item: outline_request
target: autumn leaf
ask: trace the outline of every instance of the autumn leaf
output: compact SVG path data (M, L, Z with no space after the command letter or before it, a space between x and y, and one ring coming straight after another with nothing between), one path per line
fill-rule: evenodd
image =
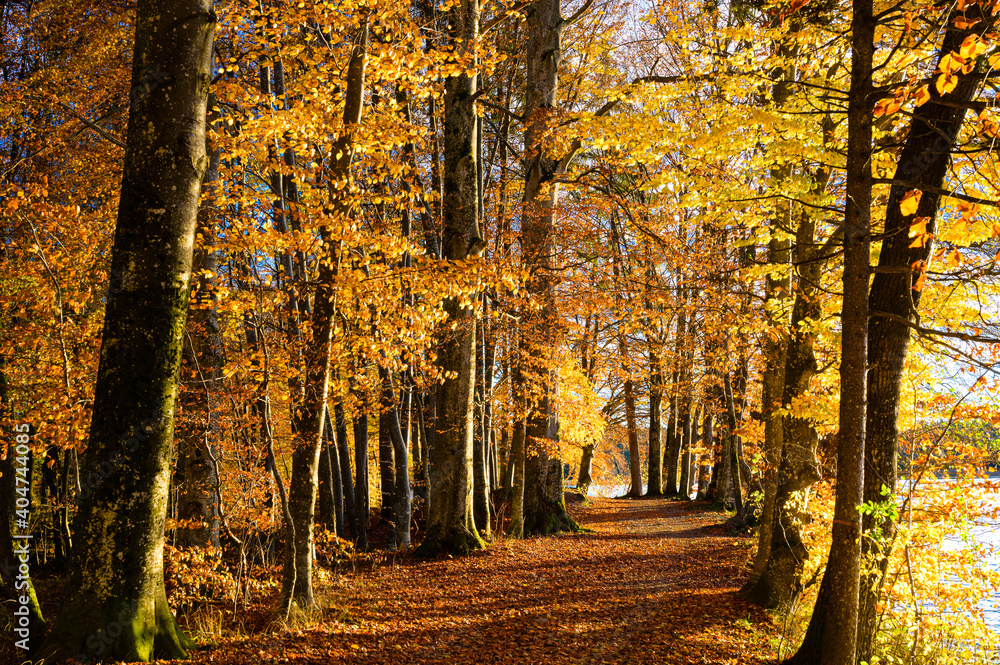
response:
M900 212L905 218L916 213L922 193L918 190L914 189L907 192L900 203Z
M930 220L930 217L920 217L915 219L910 225L909 230L908 237L912 238L923 235L927 233L926 227Z
M901 106L900 102L895 99L890 99L888 100L880 100L876 105L874 109L874 115L878 117L890 115L898 111Z
M960 47L959 54L964 58L976 58L987 50L987 46L980 39L978 35L973 34L967 36Z
M954 90L957 85L958 80L957 76L951 73L941 74L936 80L935 85L938 92L942 96Z
M925 86L920 87L913 96L916 106L920 106L927 102L930 98L929 90L927 85L923 85Z
M962 256L958 250L954 249L948 256L947 261L948 266L952 268L957 268L961 267L962 263Z
M939 71L945 74L951 73L960 69L965 63L964 57L951 53L946 53L941 59L938 67Z
M927 232L927 226L930 221L930 217L920 217L914 219L909 228L908 237L914 238L913 242L908 246L911 248L921 247L934 235Z

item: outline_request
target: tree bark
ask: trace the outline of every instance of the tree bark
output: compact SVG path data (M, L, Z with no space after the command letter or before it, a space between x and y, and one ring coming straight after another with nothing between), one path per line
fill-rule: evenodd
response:
M360 519L356 501L356 493L352 478L352 474L346 417L342 399L338 397L334 400L333 414L334 438L331 442L331 458L336 457L339 468L342 487L345 518L350 537L357 545L361 530L359 525Z
M513 538L523 538L525 534L524 527L525 466L526 461L525 454L525 423L523 418L520 418L513 423L513 433L511 439L510 459L509 463L512 470L511 515L510 536Z
M682 443L680 481L679 496L685 500L690 500L692 487L694 480L692 472L692 465L693 459L692 450L697 434L699 414L694 402L693 387L688 394L683 427L683 439Z
M441 338L438 355L442 369L447 375L438 388L436 436L430 448L430 500L426 536L416 552L423 556L433 556L443 551L457 554L483 548L485 544L477 533L473 517L473 402L476 337L474 311L456 298L450 298L444 304L451 329ZM476 121L475 98L477 74L460 73L445 81L444 213L443 255L447 261L464 261L479 256L485 245L478 226L478 171L476 161ZM472 58L479 29L479 0L460 0L449 9L449 35L457 53Z
M729 427L728 439L729 453L731 461L733 494L736 512L737 516L742 516L744 511L742 472L741 466L739 438L737 432L738 422L730 374L728 370L724 375L724 389Z
M383 390L379 417L378 436L380 495L380 521L395 524L394 504L395 488L395 464L392 441L389 429L389 414L383 409L387 408L385 395ZM391 394L388 400L394 411L394 405Z
M577 483L577 491L586 496L593 481L592 473L593 471L593 464L595 444L586 444L582 448L580 467Z
M355 525L351 524L352 532L352 538L360 551L368 551L368 526L370 515L370 495L368 475L369 455L369 426L367 413L356 413L353 419L353 435L355 447L355 461L354 514L356 514L356 524L357 530L353 531ZM348 452L346 445L341 447L341 463L343 469ZM351 467L347 462L347 468Z
M328 223L319 227L325 254L320 257L318 281L313 309L312 338L306 341L304 356L305 383L301 402L293 418L293 428L297 441L292 456L292 471L289 485L288 508L292 523L285 531L296 539L294 548L286 547L282 579L282 607L290 601L306 609L316 605L312 583L315 506L318 489L319 464L330 379L332 342L336 313L333 285L339 260L332 252L337 243ZM368 30L367 22L363 21L348 63L343 117L344 128L336 143L336 155L331 170L335 180L349 181L353 155L352 127L360 123L363 108ZM348 220L353 214L353 204L344 198L348 189L332 191L330 205L337 216Z
M778 199L771 227L771 239L768 246L768 263L779 272L767 275L765 290L765 308L772 331L766 336L763 346L764 368L762 372L762 410L765 426L764 455L764 495L758 531L758 546L750 578L740 591L742 596L753 590L769 559L773 532L777 488L783 441L782 418L777 412L781 407L781 402L787 347L787 326L788 314L786 302L790 295L791 281L787 270L790 259L790 239L779 237L792 229L791 202ZM785 107L791 94L794 80L793 65L781 64L771 71L773 105L779 109ZM779 191L792 177L792 167L789 162L771 168L772 187ZM782 39L777 46L779 57L788 58L794 55L796 46L787 39Z
M781 404L787 348L787 337L785 329L786 316L783 312L790 288L790 276L783 274L776 277L768 276L765 296L771 325L777 328L765 341L763 353L766 364L761 376L762 390L762 410L765 421L764 442L764 495L758 534L758 547L750 578L740 591L741 595L749 594L754 588L768 561L773 534L774 517L783 439L782 419L778 412ZM774 239L769 243L768 262L775 266L787 266L790 258L790 241ZM778 230L790 227L790 221L787 206L782 206L781 211L782 220L775 225Z
M649 408L649 421L647 479L648 486L646 496L662 496L662 470L663 464L662 441L662 421L661 417L663 386L662 364L658 353L655 348L651 348L649 354L650 369Z
M344 487L341 472L340 460L337 449L336 431L332 424L328 407L324 425L324 441L321 453L319 477L320 477L319 498L319 505L320 521L328 530L332 530L338 538L347 539L344 516Z
M553 180L562 167L559 160L543 147L543 139L551 127L551 117L558 104L558 69L561 56L561 32L564 25L559 0L538 0L526 7L526 90L523 116L527 118L524 137L525 157L524 211L522 219L521 245L524 264L532 274L525 288L540 310L522 316L521 362L539 377L541 394L529 404L525 432L526 460L524 509L525 513L524 533L547 533L579 529L566 510L562 486L562 464L544 450L549 443L558 440L558 421L553 404L558 374L552 367L550 355L555 347L561 326L556 308L552 269L554 230L554 211L558 201L558 186Z
M625 380L623 388L626 413L626 422L628 442L629 464L631 485L627 496L634 498L642 496L643 492L643 485L640 454L638 439L634 383L630 377Z
M845 212L840 417L838 440L838 472L830 554L813 613L802 644L796 653L788 662L793 664L855 665L856 644L858 625L861 548L861 522L859 509L862 499L866 417L866 384L872 175L871 170L873 97L872 78L875 26L871 0L853 0L851 82L848 97L848 126L846 204Z
M86 483L78 517L63 606L37 657L49 663L74 658L137 661L184 657L194 643L182 633L169 608L164 590L162 552L179 369L188 304L200 189L207 162L205 151L206 102L212 74L210 64L216 18L210 0L140 0L137 8L130 111L117 224L89 441L84 463Z
M702 432L702 446L707 451L700 456L700 463L698 477L698 500L707 500L712 473L713 466L712 464L714 455L711 453L714 449L714 416L711 412L710 408L706 405L703 421Z

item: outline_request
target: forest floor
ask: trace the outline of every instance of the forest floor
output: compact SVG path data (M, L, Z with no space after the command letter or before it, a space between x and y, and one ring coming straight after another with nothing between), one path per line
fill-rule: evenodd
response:
M520 541L502 540L487 550L464 557L422 561L405 554L334 574L317 590L328 608L323 618L298 628L224 639L195 653L193 663L317 664L322 663L708 663L747 664L773 662L778 630L769 616L734 595L747 574L748 538L731 535L723 525L726 516L700 505L663 500L592 499L570 504L570 512L588 532Z

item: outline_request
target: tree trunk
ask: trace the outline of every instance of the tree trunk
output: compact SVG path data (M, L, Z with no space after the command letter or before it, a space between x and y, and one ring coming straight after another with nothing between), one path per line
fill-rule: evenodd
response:
M681 390L690 390L689 385L685 355L687 332L686 291L681 284L678 288L679 300L671 391L671 411L673 415L667 436L665 496L676 497L680 494L678 486L680 457L683 438L683 423L690 405Z
M293 418L293 430L298 440L292 455L292 471L289 485L288 508L294 529L285 529L290 534L294 534L295 546L285 550L282 580L282 605L286 607L289 601L308 609L315 605L312 581L315 506L318 489L319 461L322 443L331 368L332 341L336 315L333 287L339 258L331 254L337 243L329 226L322 225L320 233L326 253L320 261L312 324L312 339L307 341L304 354L305 381L302 401ZM347 68L343 121L346 128L360 123L363 109L368 29L367 22L363 22ZM335 178L350 181L353 144L350 131L346 130L337 138L336 156L331 170ZM341 218L353 216L353 205L342 197L349 189L345 188L332 196L331 206Z
M800 525L808 521L808 515L801 507L802 492L821 478L816 457L818 439L815 429L807 418L785 415L782 422L782 452L774 503L772 533L768 559L756 585L746 593L748 598L765 607L787 609L801 588L801 574L809 553L801 539ZM815 247L815 221L810 213L804 213L798 227L796 239L795 260L798 267L797 293L793 308L791 329L787 344L782 403L786 408L808 393L811 380L817 369L813 345L815 336L811 323L819 318L821 310L816 287L820 282L823 263L821 258L817 259ZM816 185L826 188L824 182Z
M848 128L846 202L844 233L842 341L840 417L838 439L838 472L830 554L813 613L802 646L788 662L794 664L855 665L858 622L861 551L861 526L860 511L864 474L869 261L870 257L872 119L874 99L872 87L872 65L875 24L871 0L853 0L851 85L848 97Z
M868 404L865 448L864 503L883 503L895 496L897 478L898 414L902 374L907 354L910 328L903 320L913 321L923 293L915 284L929 262L933 247L932 237L916 248L907 231L917 218L927 218L926 232L935 234L940 195L932 190L942 186L966 112L966 103L976 96L981 78L977 74L965 75L959 72L956 88L942 98L932 81L928 86L930 97L911 121L893 179L925 188L913 216L902 215L899 204L911 186L894 184L890 190L878 267L872 280L869 297L870 318L868 333ZM892 543L895 524L883 514L865 514L863 521L863 532L870 535L879 530L881 538L862 538L863 561L874 560L876 569L861 580L857 659L872 660L879 614L877 610L890 550L879 545ZM981 8L973 3L963 13L970 22L969 28L959 29L949 15L939 57L958 51L966 38L993 24L992 18L983 16Z
M495 516L495 509L490 498L491 491L499 488L499 471L496 436L493 420L492 397L494 378L494 370L496 359L496 334L494 325L488 327L494 327L494 333L484 338L484 390L483 423L484 437L486 441L487 463L489 479L487 486L487 506L491 516ZM489 316L490 308L489 299L485 299L484 308L488 321L494 321ZM476 526L483 527L478 521Z
M324 425L323 444L321 454L319 475L320 479L319 494L319 520L328 530L332 530L338 538L346 538L344 515L344 489L339 456L337 450L336 432L332 424L328 408Z
M642 496L643 492L643 485L637 427L634 384L631 378L626 378L624 385L624 400L626 412L626 420L628 443L629 464L631 485L627 496L634 498Z
M417 551L421 556L434 556L443 551L459 554L484 547L473 522L473 402L476 337L474 311L456 298L449 298L444 305L450 329L441 338L438 355L441 367L448 375L438 387L436 436L430 449L430 499L426 536ZM462 73L448 78L445 83L444 216L443 255L447 261L464 261L479 255L485 246L478 227L478 174L475 155L476 135L475 93L477 86L477 74ZM479 29L479 0L461 0L449 9L449 35L458 53L471 58Z
M417 393L417 420L420 442L420 457L415 461L414 482L414 494L422 498L425 513L429 499L428 457L430 441L434 431L428 424L428 400L424 400L424 393ZM429 391L426 395L433 395Z
M688 399L683 428L683 437L681 457L681 466L679 496L685 500L690 500L692 487L694 480L692 472L693 457L692 452L694 441L697 437L698 409L693 403L694 398L693 391L688 394Z
M724 388L729 426L729 454L731 459L733 494L737 516L742 516L744 511L742 480L742 473L740 455L739 437L736 433L738 426L738 422L733 395L733 389L729 371L724 374Z
M388 423L389 415L384 409L386 408L384 390L379 418L378 440L379 444L379 470L381 505L380 512L380 520L395 525L394 505L395 487L395 463L392 442Z
M527 119L524 136L525 158L524 214L522 220L521 242L523 263L532 275L527 281L526 288L539 310L522 314L523 332L520 343L520 361L541 385L534 391L541 394L528 406L525 433L526 453L524 503L524 533L549 533L579 528L566 511L562 488L562 464L546 454L546 447L558 439L558 423L553 403L558 375L553 368L551 354L556 347L559 329L552 275L554 210L558 200L558 186L552 181L560 168L559 160L543 148L542 141L549 129L549 115L556 107L557 102L561 31L564 24L560 11L560 0L540 0L527 6L526 88L524 114ZM526 394L524 384L514 386L517 394ZM527 378L527 371L516 374L523 383Z
M659 356L652 348L649 355L650 363L649 423L649 442L647 484L646 496L662 496L662 468L663 464L662 443L662 424L661 417L663 381L662 368Z
M526 462L525 451L525 423L523 419L514 421L509 464L512 471L511 514L510 537L515 538L523 538L525 534L524 527L525 466Z
M764 495L758 531L758 546L750 578L740 591L741 595L750 593L762 574L769 558L773 533L774 515L783 440L782 419L778 413L781 403L787 347L783 301L787 298L790 287L790 278L786 273L775 277L767 277L766 299L769 304L768 311L778 311L770 316L770 324L778 329L766 337L763 352L766 365L761 373L762 393L762 408L764 421ZM790 256L790 241L773 239L769 245L769 263L776 266L787 266ZM778 228L788 228L790 217L787 213L787 207L783 207Z
M595 444L586 444L582 448L580 467L577 483L577 491L586 496L593 481L592 474Z
M791 226L791 201L778 200L772 222L772 237L768 246L768 263L777 271L767 275L765 290L765 307L772 330L767 336L763 345L764 368L762 372L762 413L765 420L764 447L764 495L758 531L758 546L750 578L740 591L741 595L748 594L754 588L768 561L772 539L777 488L783 441L782 419L777 412L781 407L781 402L787 343L787 324L788 314L786 302L790 294L791 283L788 268L790 257L790 239L778 237L787 233ZM794 77L792 65L777 66L771 73L773 104L780 109L786 105L791 94ZM791 163L784 163L771 169L772 187L779 191L793 176ZM778 53L786 59L794 55L796 46L788 40L782 40L777 46Z
M473 446L473 511L475 524L479 532L486 538L490 536L489 479L488 467L489 461L489 446L485 407L486 394L485 385L485 340L478 338L477 343L475 404L475 432ZM485 325L486 320L485 316L479 322L480 337L485 337Z
M370 495L368 473L369 457L369 428L368 417L366 413L356 413L353 419L353 435L355 446L355 465L354 512L356 516L357 531L353 531L355 525L352 525L352 538L360 551L368 551L368 540L367 536L370 513ZM342 469L348 452L345 445L341 450L341 457Z
M723 414L725 414L726 430L725 436L719 437L720 460L717 466L718 470L718 479L715 498L716 504L726 508L735 505L735 489L733 459L734 433L736 428L735 417L735 412L730 416L731 397L728 373L727 368L720 378L722 383L720 390Z
M168 606L164 589L162 554L178 376L188 304L200 187L206 166L205 127L215 16L210 0L141 0L137 6L132 88L121 192L89 441L84 465L87 482L81 499L64 603L38 656L49 663L82 656L103 660L149 661L152 657L181 658L195 644L182 633Z
M333 412L334 438L331 442L331 468L334 463L332 458L337 457L336 465L339 467L345 517L350 538L357 544L360 529L359 524L359 512L356 504L355 489L352 480L352 472L346 418L342 399L338 396L334 402ZM347 537L346 533L343 537Z
M714 455L712 453L714 446L714 416L706 405L704 416L702 431L702 446L707 451L700 456L701 457L698 477L698 500L707 500L712 473Z
M182 370L190 382L182 403L186 423L177 439L177 457L173 482L178 494L177 518L183 522L200 522L201 526L182 526L177 529L177 542L179 547L219 547L219 507L221 500L216 491L219 481L217 463L218 451L213 441L217 435L217 415L214 411L221 386L223 358L219 324L215 304L215 275L218 271L216 253L197 246L194 253L192 271L196 277L189 305L187 343L182 351ZM220 155L217 149L207 150L209 159L203 182L203 195L197 219L197 234L203 237L205 244L211 244L216 233L214 215ZM213 105L211 95L208 104Z
M394 474L394 486L391 498L394 530L393 535L393 545L398 548L408 548L410 544L410 534L412 511L412 498L409 479L409 462L406 442L403 436L391 376L388 370L380 367L379 371L382 384L382 409L380 419L380 437L383 427L393 451L395 463Z

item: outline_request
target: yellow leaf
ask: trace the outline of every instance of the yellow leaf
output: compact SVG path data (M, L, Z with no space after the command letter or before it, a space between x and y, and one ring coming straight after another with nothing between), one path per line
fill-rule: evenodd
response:
M900 211L905 218L916 213L922 193L918 190L913 189L907 192L900 203Z
M915 101L916 106L920 106L927 102L930 98L929 87L925 85L917 90L913 97Z
M949 254L947 261L949 267L955 268L959 268L962 263L962 257L958 250L956 249Z
M944 74L948 74L961 68L964 64L964 58L958 56L952 52L944 55L939 62L939 71Z
M992 54L988 57L988 62L991 69L995 69L1000 67L1000 52Z
M960 47L959 54L964 58L975 58L982 54L987 49L986 45L981 42L978 35L973 34L967 36Z
M936 88L938 92L942 96L954 90L957 85L958 79L956 75L951 73L941 74L936 81Z
M908 237L912 238L927 235L927 225L930 221L930 217L920 217L914 219L909 228Z

